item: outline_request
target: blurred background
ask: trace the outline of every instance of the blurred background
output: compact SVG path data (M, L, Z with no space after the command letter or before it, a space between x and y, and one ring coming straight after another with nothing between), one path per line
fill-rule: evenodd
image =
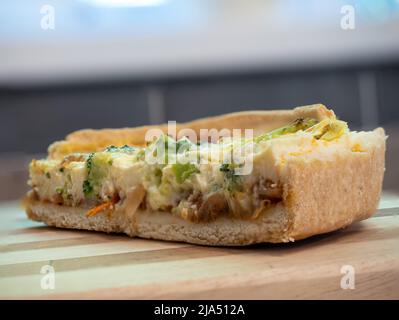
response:
M161 123L168 120L185 121L200 117L250 109L280 109L321 102L330 107L355 130L384 126L388 134L387 171L383 189L399 193L399 0L328 1L258 0L141 0L1 0L0 13L0 200L16 199L26 191L27 166L32 157L44 157L49 144L74 130L85 128L119 127Z

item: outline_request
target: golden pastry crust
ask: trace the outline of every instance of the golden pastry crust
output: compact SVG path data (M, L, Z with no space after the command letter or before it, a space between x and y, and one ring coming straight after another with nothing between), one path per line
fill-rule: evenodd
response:
M184 129L191 129L195 131L198 136L201 129L253 129L255 135L280 127L299 118L313 118L319 120L334 116L333 111L328 109L322 104L317 104L309 106L299 107L292 110L260 111L249 111L239 112L218 116L205 118L186 123L177 124L177 131ZM145 145L145 135L148 130L153 129L159 129L166 133L167 131L167 125L163 124L158 126L145 126L133 128L109 129L102 129L98 130L88 129L76 131L68 135L65 140L53 143L49 148L49 158L54 159L59 159L70 153L79 152L90 152L99 151L111 145L120 146L124 145L139 146Z

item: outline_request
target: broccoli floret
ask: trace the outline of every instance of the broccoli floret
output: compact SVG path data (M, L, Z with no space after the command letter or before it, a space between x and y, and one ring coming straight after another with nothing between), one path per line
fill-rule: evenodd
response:
M240 190L242 186L241 184L241 180L240 176L235 174L235 168L238 167L234 164L222 164L219 170L224 173L224 178L226 185L228 191L231 192L239 191Z
M193 164L189 163L183 164L179 163L175 163L177 164L172 165L172 170L174 173L176 177L176 181L180 184L184 182L187 179L194 174L200 172L198 168Z

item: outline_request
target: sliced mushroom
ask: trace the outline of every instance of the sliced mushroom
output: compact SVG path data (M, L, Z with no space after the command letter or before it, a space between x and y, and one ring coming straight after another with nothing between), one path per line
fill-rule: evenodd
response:
M243 219L248 218L250 218L253 214L254 210L254 206L252 196L243 192L237 192L233 194L235 195L227 195L228 203L230 210L235 218Z
M214 220L222 214L227 212L228 206L226 198L222 192L216 192L205 196L199 193L194 193L186 200L182 200L179 204L179 210L177 211L181 217L192 222L206 222Z
M126 194L126 198L123 204L126 213L128 217L128 218L132 218L136 212L142 202L144 198L146 193L144 188L142 185L138 185L129 189Z
M219 216L227 211L228 205L227 201L223 193L219 192L215 192L207 196L203 201L202 205L199 207L198 214L201 221L208 221L213 220Z
M283 189L281 185L270 180L264 180L262 179L256 187L257 187L257 195L258 193L260 199L265 200L267 199L273 201L271 202L276 202L281 200L283 196Z
M260 203L260 204L257 209L256 209L251 217L251 219L257 219L265 209L266 209L271 205L271 201L269 200L262 200Z

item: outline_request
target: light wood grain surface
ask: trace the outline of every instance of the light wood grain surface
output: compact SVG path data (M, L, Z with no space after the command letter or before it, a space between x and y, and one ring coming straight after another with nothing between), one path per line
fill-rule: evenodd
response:
M0 204L0 298L7 299L21 298L80 299L281 299L327 299L331 298L350 299L399 299L399 201L397 196L385 195L377 213L373 218L353 225L346 229L295 243L276 245L267 244L241 248L220 248L129 238L125 236L49 228L37 223L27 220L23 211L14 203ZM341 268L345 265L353 266L355 273L355 289L341 289ZM41 289L43 276L40 272L43 265L51 265L54 269L55 289Z

